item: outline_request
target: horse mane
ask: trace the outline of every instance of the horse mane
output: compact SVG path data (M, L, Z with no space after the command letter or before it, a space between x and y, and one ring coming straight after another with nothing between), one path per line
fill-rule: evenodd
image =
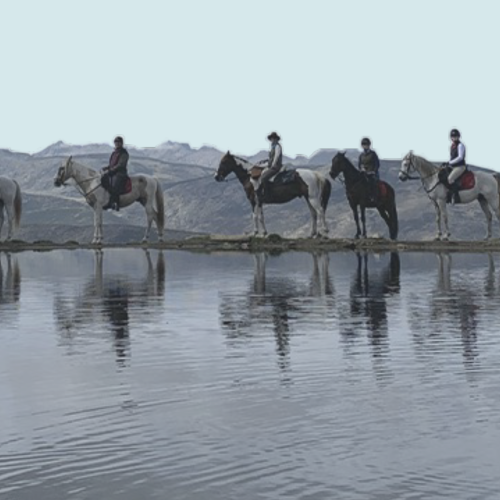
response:
M76 161L72 158L71 159L71 165L78 168L80 170L86 170L87 173L91 176L98 176L99 172L83 164Z
M421 156L417 155L415 155L411 150L410 152L407 156L407 157L416 159L427 173L428 174L431 172L436 172L439 170L439 166L434 163L427 160Z

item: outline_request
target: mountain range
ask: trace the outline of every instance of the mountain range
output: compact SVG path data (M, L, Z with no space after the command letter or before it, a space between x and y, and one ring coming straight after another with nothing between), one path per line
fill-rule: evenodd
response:
M131 175L141 173L158 176L163 188L165 197L167 236L178 238L195 233L240 234L252 231L250 208L239 182L215 183L213 175L224 153L213 147L191 148L190 144L168 141L154 148L128 148L130 155L129 170ZM70 155L78 157L78 161L96 169L107 164L112 147L106 144L71 145L59 141L34 154L19 153L4 149L0 150L0 175L14 178L20 183L24 199L22 226L16 237L28 241L47 239L54 241L88 241L91 235L93 220L92 211L73 187L55 188L53 180L61 161ZM435 212L418 182L400 183L397 177L401 161L393 160L381 160L381 176L396 189L400 226L400 239L429 239L435 235ZM296 200L285 205L264 207L268 231L291 237L308 235L309 213L303 200ZM140 239L144 225L144 211L138 204L118 213L106 212L105 217L107 242L123 242ZM453 237L463 239L481 239L485 231L484 217L477 203L450 208L450 223ZM332 237L351 237L355 230L351 212L347 204L343 186L335 181L327 213ZM328 174L331 161L338 149L320 149L310 156L285 157L283 162L291 167L310 168ZM368 231L371 236L387 236L386 227L376 212L369 210L367 218ZM247 158L255 162L268 154L264 150ZM358 151L349 149L346 154L352 161L357 161Z

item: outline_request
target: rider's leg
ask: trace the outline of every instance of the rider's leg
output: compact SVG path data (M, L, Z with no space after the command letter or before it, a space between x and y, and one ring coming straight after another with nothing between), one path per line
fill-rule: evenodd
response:
M275 166L268 168L265 169L261 174L259 187L257 191L258 196L263 196L266 185L269 179L274 176L280 171L281 167L282 166L276 165Z
M453 167L452 171L448 177L448 182L450 186L450 190L452 195L452 199L455 203L459 201L458 193L459 189L458 178L465 172L466 168L465 166L459 166L457 167Z

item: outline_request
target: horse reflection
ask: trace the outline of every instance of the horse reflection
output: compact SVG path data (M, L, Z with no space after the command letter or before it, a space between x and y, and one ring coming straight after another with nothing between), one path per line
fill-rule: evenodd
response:
M159 251L155 267L148 251L145 252L147 267L146 279L139 281L133 281L120 275L106 275L103 270L103 251L97 250L94 254L94 275L85 285L81 293L73 300L57 296L54 308L57 324L65 340L69 342L82 330L94 325L107 322L111 330L117 363L123 365L130 352L130 306L133 305L136 311L145 311L145 315L150 316L153 307L162 303L159 299L163 297L165 292L165 262L163 253Z
M458 280L452 280L451 272L452 266L452 257L449 252L437 253L438 265L437 279L435 288L424 298L413 297L411 301L413 305L410 318L414 339L418 345L423 345L427 339L431 340L439 336L444 332L453 331L460 333L464 363L468 367L475 363L477 356L477 344L478 314L480 310L478 303L482 294L481 290L474 289L474 283L468 280L462 283ZM496 294L495 277L495 267L493 257L489 255L489 264L484 286L484 295L489 298ZM443 343L433 342L433 349L438 347Z
M19 264L17 258L9 253L5 254L5 260L0 253L0 305L9 304L13 304L19 302L21 290L21 276ZM5 268L2 262L3 259L5 262Z
M276 276L270 277L266 276L266 267L269 256L266 252L253 253L254 265L254 275L251 285L244 295L222 295L220 305L221 324L230 344L234 345L245 339L256 337L267 327L271 325L274 335L279 366L283 371L289 368L290 338L293 323L297 323L305 317L310 320L313 315L327 315L328 305L317 305L322 299L328 301L333 299L334 291L329 272L329 257L327 253L319 252L311 254L313 261L313 272L308 282L304 283L289 277ZM313 301L315 308L310 307Z
M349 297L349 313L340 314L340 329L346 348L359 337L362 330L366 328L372 351L373 359L382 359L387 354L389 346L388 341L388 320L387 299L400 293L400 278L401 268L399 254L395 252L391 252L388 265L379 273L369 273L369 257L367 253L356 252L357 266L351 282Z

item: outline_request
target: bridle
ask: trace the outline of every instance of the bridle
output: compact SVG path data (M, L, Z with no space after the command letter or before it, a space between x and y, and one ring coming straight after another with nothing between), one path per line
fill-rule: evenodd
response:
M408 167L406 171L404 171L400 170L399 174L402 174L404 178L400 179L403 181L410 180L423 180L425 179L420 176L412 176L408 173L411 169L416 172L416 168L413 162L413 156L411 153L406 161L408 162ZM432 177L430 176L429 176L425 178Z

